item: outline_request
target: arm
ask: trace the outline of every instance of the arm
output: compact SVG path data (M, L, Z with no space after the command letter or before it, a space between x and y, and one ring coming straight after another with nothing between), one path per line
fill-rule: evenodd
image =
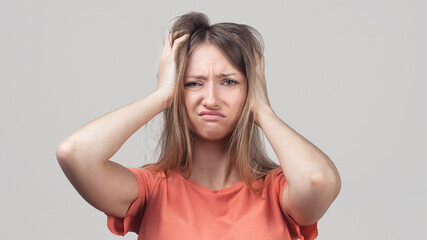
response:
M176 40L175 44L171 48L170 37L167 38L162 58L159 65L158 86L156 91L144 99L135 102L105 115L86 124L66 138L58 147L56 154L59 163L65 174L76 189L86 201L96 208L110 215L118 217L125 217L128 207L138 196L138 187L136 179L128 169L115 162L109 160L132 134L163 110L170 106L174 89L175 74L174 55L176 47L186 38L185 36Z
M327 155L277 117L270 105L268 98L266 87L266 82L264 72L264 60L262 56L259 60L256 68L257 74L257 80L255 92L255 96L252 102L252 109L256 122L262 129L279 160L280 164L288 183L284 190L281 203L284 210L301 226L306 226L315 223L321 218L337 196L340 190L341 182L339 174L333 163Z

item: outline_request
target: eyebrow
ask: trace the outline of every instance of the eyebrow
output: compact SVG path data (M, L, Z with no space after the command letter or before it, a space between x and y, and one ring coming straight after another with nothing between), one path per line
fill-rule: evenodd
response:
M189 76L184 76L184 78L202 79L202 80L207 78L206 76L202 75L187 75ZM221 74L217 74L216 77L229 77L235 75L237 75L237 73L219 73Z

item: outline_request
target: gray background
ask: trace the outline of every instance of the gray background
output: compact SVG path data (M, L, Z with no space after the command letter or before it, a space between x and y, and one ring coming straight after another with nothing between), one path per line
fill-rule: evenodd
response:
M394 0L324 1L205 1L160 1L148 3L143 1L4 1L0 2L0 115L1 202L0 239L120 239L107 231L105 215L93 208L80 197L65 177L56 161L55 150L60 141L84 123L131 102L146 96L155 90L157 68L162 49L162 42L172 18L192 10L206 12L213 23L227 21L249 24L258 29L265 39L266 72L270 99L276 112L283 120L327 153L339 169L343 183L340 195L319 223L319 239L418 239L427 222L426 159L426 82L426 37L427 3L423 1ZM113 159L127 166L137 167L153 160L151 156L158 126L151 124L130 138ZM136 235L128 234L124 239L136 239Z

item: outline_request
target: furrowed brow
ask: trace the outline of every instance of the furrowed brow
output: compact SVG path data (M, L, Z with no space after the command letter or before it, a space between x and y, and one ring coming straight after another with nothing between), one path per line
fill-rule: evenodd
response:
M218 74L217 77L229 77L235 75L237 75L237 73L220 73L222 74Z
M185 78L198 79L202 80L206 80L207 78L206 76L202 75L187 75L183 77ZM229 77L235 75L237 75L237 73L233 73L234 72L230 73L221 73L216 75L216 77L220 78Z
M207 79L205 76L201 75L187 75L189 76L184 76L184 78L188 78L197 79L203 80Z

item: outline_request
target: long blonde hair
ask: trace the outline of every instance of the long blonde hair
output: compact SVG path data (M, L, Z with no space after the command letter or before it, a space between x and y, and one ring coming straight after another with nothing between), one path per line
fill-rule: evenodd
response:
M244 106L238 122L228 139L228 153L231 161L243 180L257 196L262 188L254 189L251 183L253 179L264 179L267 174L281 166L271 160L266 153L264 144L259 128L256 124L250 109L248 100L254 94L255 70L255 53L261 55L263 51L263 43L261 35L253 28L247 25L232 23L221 23L210 25L209 20L205 14L192 12L177 18L170 31L172 35L172 42L185 34L191 35L178 49L175 57L177 70L175 92L172 105L164 111L164 127L159 144L160 148L160 155L157 163L144 165L152 165L151 171L164 171L168 175L177 171L188 172L187 178L191 176L192 162L192 149L194 136L189 129L189 122L187 118L184 101L184 85L183 80L188 57L197 46L207 42L218 47L226 57L246 78L248 87Z

